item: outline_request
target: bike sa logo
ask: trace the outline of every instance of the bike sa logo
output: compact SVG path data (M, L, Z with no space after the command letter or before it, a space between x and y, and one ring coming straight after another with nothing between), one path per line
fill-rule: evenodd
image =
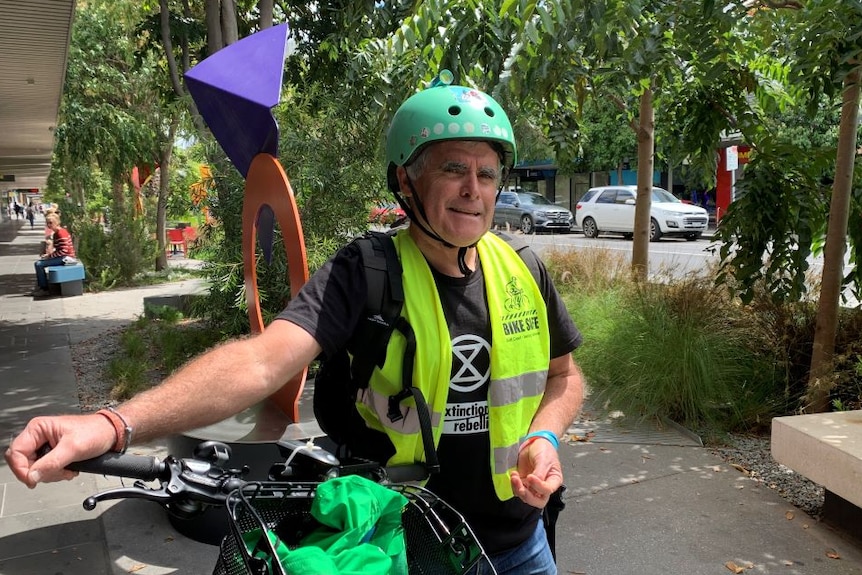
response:
M503 333L511 340L516 340L539 329L538 314L526 293L520 285L519 277L512 276L506 285L506 297L504 305L507 312L502 319Z

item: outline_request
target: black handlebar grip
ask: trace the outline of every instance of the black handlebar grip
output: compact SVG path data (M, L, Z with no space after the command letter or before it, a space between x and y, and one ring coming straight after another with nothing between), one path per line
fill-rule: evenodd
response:
M415 463L408 465L400 465L385 467L384 472L389 481L393 483L404 483L414 481L420 481L426 479L429 474L425 465L420 463Z
M166 469L165 463L156 457L113 453L108 453L91 459L70 464L67 469L75 471L150 481L160 478Z

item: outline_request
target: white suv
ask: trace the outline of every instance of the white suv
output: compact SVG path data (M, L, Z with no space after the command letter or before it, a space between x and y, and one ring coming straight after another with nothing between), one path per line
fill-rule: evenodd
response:
M586 237L594 238L604 232L620 233L629 238L633 237L636 191L636 185L617 185L591 188L576 205L576 222ZM709 219L707 211L699 206L684 203L664 189L653 186L652 191L650 218L650 241L657 241L663 236L680 236L692 241L698 239L707 228Z

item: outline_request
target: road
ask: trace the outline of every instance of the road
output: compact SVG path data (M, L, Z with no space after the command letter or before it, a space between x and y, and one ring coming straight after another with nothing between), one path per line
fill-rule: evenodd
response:
M649 269L651 278L680 278L691 273L705 273L713 266L717 266L719 261L718 252L721 244L705 238L694 241L674 238L664 238L658 242L649 244ZM538 234L521 236L539 254L551 249L572 250L603 249L620 253L626 262L631 262L632 241L616 236L603 236L593 239L586 238L579 232L569 234ZM816 278L823 270L823 256L810 257L810 274ZM846 301L841 303L846 307L856 308L860 305L849 288L845 292ZM848 249L843 273L846 275L852 269ZM812 291L810 295L816 299L819 293Z
M672 238L666 238L649 244L649 265L651 278L669 275L676 277L681 277L689 273L699 273L718 263L718 250L719 244L708 239L701 239L694 241ZM619 253L626 261L630 261L633 242L618 236L603 236L593 239L585 238L581 233L565 234L542 234L520 236L540 255L547 250L552 249L566 250L601 249Z

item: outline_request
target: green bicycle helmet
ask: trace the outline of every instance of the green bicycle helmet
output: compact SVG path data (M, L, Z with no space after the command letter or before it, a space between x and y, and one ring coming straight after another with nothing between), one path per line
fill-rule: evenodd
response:
M408 165L423 147L434 142L449 140L480 140L497 144L502 151L502 162L505 175L514 166L516 159L516 147L512 126L504 110L491 96L474 88L452 85L453 75L449 70L442 70L429 87L408 98L396 112L389 129L386 146L387 178L390 189L397 194L398 186L396 175L396 167Z

